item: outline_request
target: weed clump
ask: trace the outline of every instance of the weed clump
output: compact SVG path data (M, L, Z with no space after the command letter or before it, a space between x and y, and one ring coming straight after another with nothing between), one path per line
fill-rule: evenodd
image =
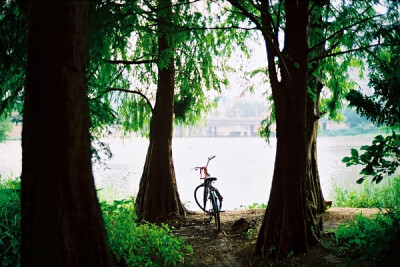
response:
M0 183L0 252L1 266L15 266L19 265L20 259L20 247L21 237L20 220L21 216L20 189L20 183L18 179L16 180L10 180L6 181L2 180Z
M109 245L114 259L114 263L118 266L179 266L183 265L188 257L193 254L192 248L181 239L174 236L171 229L165 223L160 226L146 222L142 223L136 223L137 217L134 208L134 200L121 200L115 201L110 205L103 201L101 205L106 226Z

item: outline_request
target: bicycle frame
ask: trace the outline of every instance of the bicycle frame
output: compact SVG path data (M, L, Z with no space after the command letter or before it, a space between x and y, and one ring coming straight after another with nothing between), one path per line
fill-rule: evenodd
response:
M217 230L220 231L220 215L222 204L223 198L219 192L211 183L218 179L214 177L210 177L207 167L208 168L209 161L216 157L211 155L208 159L206 166L192 168L200 171L200 179L204 179L204 182L197 187L194 194L197 205L207 214L211 216L207 219L204 219L204 222L210 222L214 216L217 226ZM203 188L203 205L200 204L197 196L196 195L199 189ZM206 205L209 200L211 205L210 210L207 210Z

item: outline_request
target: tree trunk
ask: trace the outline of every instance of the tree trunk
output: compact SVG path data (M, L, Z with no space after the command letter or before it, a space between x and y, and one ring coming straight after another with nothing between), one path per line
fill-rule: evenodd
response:
M89 116L87 96L87 79L86 75L88 56L88 3L77 1L30 1L28 61L24 108L22 141L23 155L23 164L21 182L22 219L21 266L110 266L111 264L102 215L97 197L92 173L89 132Z
M174 96L174 61L172 53L172 35L165 33L169 30L165 27L171 19L172 13L170 8L165 9L166 6L171 6L171 1L160 1L158 14L159 18L159 28L162 33L158 39L158 45L160 61L158 65L158 73L159 77L156 96L156 101L151 121L150 130L150 142L147 154L144 168L140 183L139 190L136 200L136 208L139 219L152 221L164 218L172 214L179 215L185 215L186 211L181 203L178 193L172 156L172 142L173 120Z
M266 254L273 252L280 254L285 254L291 251L296 252L307 252L309 244L315 243L318 232L313 229L321 226L315 223L315 213L324 209L320 204L323 199L320 190L316 159L316 119L310 120L309 115L309 110L313 105L307 93L308 77L308 1L285 1L286 14L285 43L283 52L284 64L280 58L281 74L281 82L274 76L274 71L271 67L275 60L270 38L265 38L269 60L269 71L274 99L277 130L277 147L274 174L268 206L259 234L256 246L256 254Z
M326 210L325 201L321 190L317 161L317 144L318 122L320 115L320 96L323 85L321 82L321 75L315 71L320 65L320 61L310 63L308 70L308 88L313 93L308 93L306 105L306 122L307 154L307 160L306 193L308 214L307 218L308 224L313 226L314 231L309 231L310 240L315 241L319 236L322 229L322 217L320 221L316 221L316 215L321 213ZM311 25L309 29L309 34L312 38L313 43L310 45L321 44L316 48L314 49L313 54L321 57L326 54L325 47L324 25L323 12L323 8L329 2L325 1L319 1L317 6L314 7L314 11L310 14Z
M306 104L306 136L307 156L306 158L307 162L306 169L307 167L305 186L306 207L307 213L307 234L310 245L315 244L320 236L320 232L322 231L322 217L317 220L317 214L321 214L326 209L325 202L321 188L317 160L317 141L319 112L319 98L322 87L322 84L317 81L310 82L309 80L308 85L310 87L316 88L315 100L308 93ZM317 84L314 87L313 84Z

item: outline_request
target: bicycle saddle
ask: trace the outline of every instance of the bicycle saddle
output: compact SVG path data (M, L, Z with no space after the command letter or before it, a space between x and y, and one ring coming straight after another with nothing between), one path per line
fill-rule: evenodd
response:
M215 181L218 179L215 177L206 177L205 180L208 181Z

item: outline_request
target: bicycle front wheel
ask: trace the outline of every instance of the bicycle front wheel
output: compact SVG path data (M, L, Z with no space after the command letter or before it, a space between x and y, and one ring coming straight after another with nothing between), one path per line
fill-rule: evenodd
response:
M211 195L211 200L213 208L213 215L215 220L215 224L218 232L220 232L221 228L220 223L220 204L219 204L216 196L214 192L212 192Z
M210 206L209 207L210 209L213 208L210 204L211 204L209 201L209 189L204 186L204 184L202 184L197 187L196 188L194 192L194 197L197 204L200 208L200 209L208 214L212 214L213 213L209 211L211 210L207 210L207 204L208 202Z

